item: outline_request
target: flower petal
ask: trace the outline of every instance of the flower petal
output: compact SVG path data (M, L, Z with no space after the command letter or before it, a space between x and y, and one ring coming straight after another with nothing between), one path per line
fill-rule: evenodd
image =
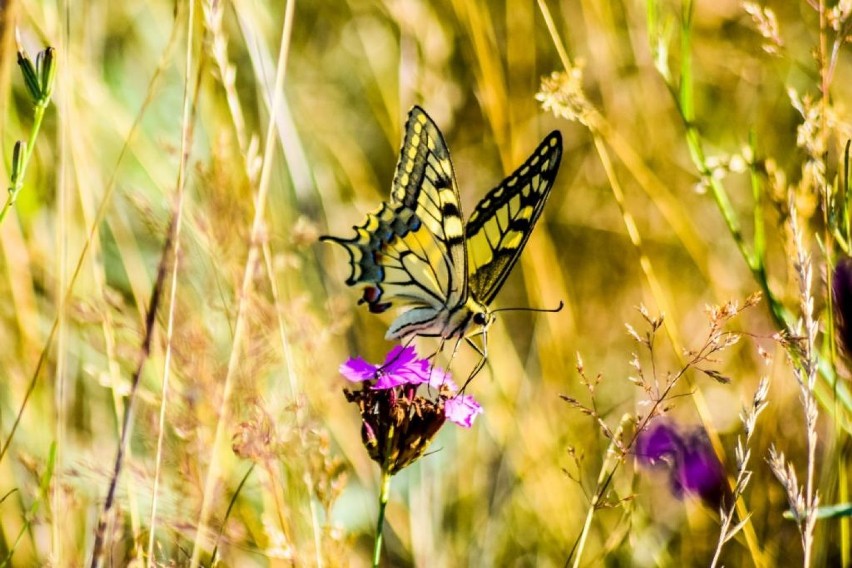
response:
M458 392L458 387L452 378L450 373L439 367L435 367L431 370L431 374L428 381L430 387L439 390L444 387L448 390L451 395L453 395Z
M375 390L389 389L409 383L408 378L404 375L398 373L390 374L380 372L378 380L376 382L371 388Z
M683 445L682 437L674 426L662 420L658 420L639 434L636 447L636 454L639 461L647 465L653 465L662 460L670 461L676 458L681 452Z
M484 412L480 404L470 395L462 395L446 400L444 407L445 416L447 420L465 428L471 427L477 415Z
M681 458L672 474L671 480L672 488L676 495L680 495L685 491L699 496L709 507L716 509L721 505L729 489L724 468L715 453L709 439L703 429L699 429L684 441L684 450Z
M391 349L386 356L381 369L384 373L392 374L406 367L417 360L416 350L410 346L405 347L398 345Z
M420 384L427 381L428 377L430 364L428 360L418 358L414 347L405 347L397 345L386 356L385 361L379 370L379 380L373 388L380 389L391 388L405 384Z
M377 367L367 362L363 359L359 357L350 358L339 367L339 372L348 380L352 382L361 382L373 379L377 372Z

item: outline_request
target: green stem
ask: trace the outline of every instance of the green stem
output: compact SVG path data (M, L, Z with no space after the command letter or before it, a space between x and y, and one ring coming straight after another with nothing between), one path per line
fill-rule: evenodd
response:
M381 555L381 551L383 536L383 530L386 506L389 498L390 484L392 475L387 470L383 470L382 477L381 488L379 498L379 509L373 555L373 560L372 564L373 568L378 568Z
M677 109L685 127L685 136L692 160L703 179L707 181L711 193L722 215L728 230L754 278L760 286L772 316L778 328L785 331L792 329L795 318L771 289L765 263L765 252L762 220L760 220L760 202L759 188L754 188L755 202L755 242L751 251L739 225L738 217L727 192L720 180L716 178L707 164L701 135L693 120L694 111L693 90L690 84L692 80L689 18L684 18L682 32L682 61L680 73L681 86L677 92L670 83L669 88L673 95ZM836 382L833 369L816 353L820 372L826 384L837 392L836 398L840 400L848 414L852 410L852 396L844 384ZM817 390L817 396L821 404L830 406L834 402L823 393ZM690 14L691 2L687 2L685 13ZM753 153L756 144L752 142Z
M9 190L9 195L0 213L0 224L4 220L8 211L14 204L20 191L23 187L23 183L28 164L32 155L36 139L40 130L45 111L50 101L48 99L36 104L34 108L34 118L32 127L21 165L20 171Z
M579 568L583 552L595 513L601 500L608 489L618 467L621 462L622 456L615 463L611 469L607 469L610 463L610 459L605 459L600 470L597 482L597 488L591 500L583 526L581 533L566 561L565 566L567 567L573 556L574 561L571 568ZM606 456L610 456L615 444L611 441L607 451Z

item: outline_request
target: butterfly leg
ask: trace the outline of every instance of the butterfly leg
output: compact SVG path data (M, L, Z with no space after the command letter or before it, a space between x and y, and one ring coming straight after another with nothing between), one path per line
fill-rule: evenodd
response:
M465 341L480 355L480 358L460 390L460 392L464 392L467 386L473 379L484 367L487 362L488 357L487 338L487 330L484 328L468 336L464 337ZM482 349L477 345L473 339L476 336L482 336Z
M442 338L437 349L424 358L432 361L433 368L438 355L443 352L444 347L445 343L445 339Z
M439 344L438 349L426 359L431 359L430 369L429 372L430 382L428 386L431 390L431 379L433 375L437 358L438 355L443 352L446 340L442 337Z
M446 367L447 374L451 371L451 367L454 360L458 351L462 339L461 337L456 340L454 345ZM442 352L446 342L446 338L442 338L440 343L439 348L435 355ZM430 377L433 375L431 374L434 369L434 360L433 362L432 369L430 372Z
M455 358L458 352L459 347L463 337L459 337L456 341L453 348L450 358L450 363L448 363L448 367L450 365Z

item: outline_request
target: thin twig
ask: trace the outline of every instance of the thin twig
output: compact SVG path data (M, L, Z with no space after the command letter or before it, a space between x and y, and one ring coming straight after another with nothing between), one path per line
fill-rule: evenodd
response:
M157 443L156 462L152 498L148 546L148 561L152 563L156 532L159 482L160 478L165 427L165 420L168 397L171 359L179 268L180 236L183 223L182 219L186 180L186 170L193 132L195 104L202 84L203 72L203 65L199 65L193 93L190 97L189 81L192 67L192 1L190 5L188 18L190 31L187 40L187 52L185 64L186 83L184 93L181 144L181 158L179 163L176 193L176 215L173 258L166 335L166 343L163 367L163 377Z
M176 209L170 223L148 309L145 325L144 335L135 371L131 379L130 389L122 423L121 435L116 455L113 472L104 506L96 529L91 566L95 568L101 565L104 541L108 521L114 503L116 490L122 469L137 389L144 366L148 359L150 354L156 320L156 314L164 289L164 284L168 266L172 259L180 214L180 210Z

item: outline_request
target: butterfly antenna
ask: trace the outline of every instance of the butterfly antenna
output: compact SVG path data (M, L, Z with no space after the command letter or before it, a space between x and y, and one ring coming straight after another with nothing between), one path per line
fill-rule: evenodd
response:
M560 300L559 305L554 308L541 308L519 307L499 308L491 311L490 313L494 313L508 311L523 311L543 313L556 313L561 311L564 306L564 302Z

